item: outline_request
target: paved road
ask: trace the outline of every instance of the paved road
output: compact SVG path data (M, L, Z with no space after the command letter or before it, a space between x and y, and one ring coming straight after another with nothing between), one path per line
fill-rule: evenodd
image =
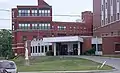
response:
M115 58L103 57L89 56L81 56L81 58L83 58L95 61L100 63L104 63L102 62L106 61L106 64L113 67L117 69L118 70L116 70L112 72L104 72L107 73L120 73L120 58ZM102 73L103 73L103 72L102 71Z

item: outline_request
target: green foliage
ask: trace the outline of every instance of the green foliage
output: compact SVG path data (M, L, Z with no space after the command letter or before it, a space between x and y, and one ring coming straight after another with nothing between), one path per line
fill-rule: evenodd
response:
M51 50L45 53L47 54L45 55L49 56L53 56L54 54Z
M94 50L93 48L89 50L84 53L84 55L95 55L95 48Z
M2 29L0 31L0 57L6 57L4 58L8 59L13 57L12 46L12 34L10 30Z

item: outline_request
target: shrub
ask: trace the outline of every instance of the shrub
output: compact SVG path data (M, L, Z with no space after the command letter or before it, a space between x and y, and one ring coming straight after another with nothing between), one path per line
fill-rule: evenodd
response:
M46 54L48 56L54 56L54 52L51 50L49 51L47 51Z
M87 51L83 54L86 55L95 55L95 49L91 49Z

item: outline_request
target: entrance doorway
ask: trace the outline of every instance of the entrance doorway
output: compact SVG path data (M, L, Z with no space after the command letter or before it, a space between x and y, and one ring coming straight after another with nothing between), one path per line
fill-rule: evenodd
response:
M62 55L78 55L78 43L76 42L72 42L74 43L56 43L56 55L59 55L57 56ZM80 43L80 54L82 54L82 43Z

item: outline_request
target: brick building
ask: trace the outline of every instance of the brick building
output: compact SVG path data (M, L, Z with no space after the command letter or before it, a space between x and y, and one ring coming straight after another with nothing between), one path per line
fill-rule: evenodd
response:
M120 24L119 26L120 22L120 0L93 0L93 28L94 36L101 37L103 38L103 43L102 47L103 51L103 54L120 54Z
M80 36L84 36L83 39L85 39L84 44L83 42L83 47L84 47L82 52L85 52L86 50L91 48L92 29L93 28L92 23L93 25L93 13L90 11L88 11L82 12L82 22L58 22L52 21L52 7L43 0L38 0L38 5L32 6L17 6L17 8L13 8L12 11L12 26L13 42L13 49L16 54L24 54L25 50L25 41L29 40L31 41L35 39L41 39L39 40L46 38L51 37L55 38L53 37L59 38L59 37ZM34 53L34 50L29 50L29 53ZM41 52L39 51L40 47L38 46L39 49L35 52ZM43 46L44 50L46 47L47 46ZM47 43L50 44L51 44L51 42ZM34 44L34 41L33 42ZM50 46L49 47L50 49ZM86 47L88 48L85 48ZM44 51L45 53L45 50Z

